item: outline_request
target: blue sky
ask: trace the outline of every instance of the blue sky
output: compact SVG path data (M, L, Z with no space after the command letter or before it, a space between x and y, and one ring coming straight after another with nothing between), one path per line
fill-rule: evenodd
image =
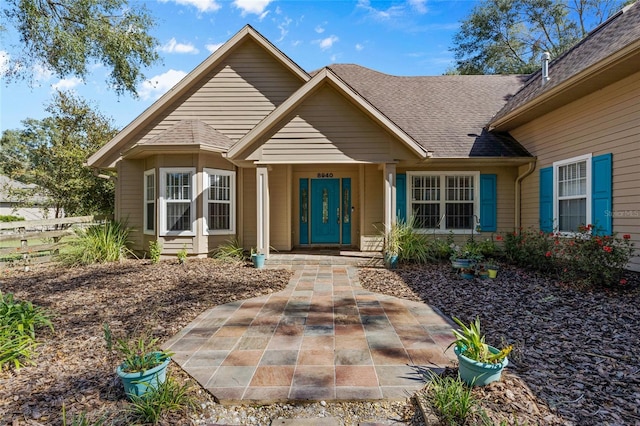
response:
M24 82L2 82L0 97L0 131L22 127L20 121L26 118L42 118L46 116L45 108L56 89L71 90L92 103L105 115L113 118L115 127L121 128L126 125L245 25L250 24L305 70L310 71L334 63L355 63L383 72L396 75L440 75L453 65L452 40L461 20L467 16L477 1L467 0L402 0L392 1L358 0L155 0L143 2L157 20L157 25L151 32L160 42L159 52L163 61L144 71L148 81L138 87L139 99L128 95L118 96L107 88L106 79L107 69L97 64L88 79L82 80L71 76L65 79L54 78L43 66L32 69L34 84L30 86ZM14 33L3 33L0 43L0 69L13 53Z

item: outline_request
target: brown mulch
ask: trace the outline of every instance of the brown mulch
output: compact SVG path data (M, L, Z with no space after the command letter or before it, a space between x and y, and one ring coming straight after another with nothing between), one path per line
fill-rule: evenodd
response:
M125 396L114 372L118 361L106 349L102 324L108 323L115 337L139 336L147 332L164 342L209 307L282 290L290 280L291 272L280 270L259 270L239 264L220 264L211 259L189 261L184 266L170 261L153 264L147 261L135 260L70 269L56 266L37 267L29 272L12 271L0 280L0 291L13 293L17 299L29 300L53 314L54 333L45 328L39 335L40 344L35 360L37 364L20 369L0 372L0 425L60 424L63 403L69 420L73 414L85 412L92 420L102 417L115 424L127 424ZM168 419L167 424L192 424L187 415ZM189 379L173 364L172 373L184 381ZM207 401L207 395L199 391L199 402Z
M628 285L624 288L610 289L593 289L575 288L541 275L504 266L495 280L465 280L453 274L449 265L431 265L418 267L404 267L394 271L367 269L360 271L362 286L370 290L428 303L451 317L456 316L468 324L478 315L488 342L494 345L513 344L515 348L510 357L510 365L502 381L473 391L483 402L483 406L497 425L501 418L509 418L509 424L555 424L559 422L578 425L640 425L640 274L627 272Z

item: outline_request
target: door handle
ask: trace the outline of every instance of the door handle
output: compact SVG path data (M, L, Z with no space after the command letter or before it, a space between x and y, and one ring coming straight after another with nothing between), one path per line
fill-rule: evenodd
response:
M339 207L336 209L337 213L337 222L339 225L340 221L340 209Z

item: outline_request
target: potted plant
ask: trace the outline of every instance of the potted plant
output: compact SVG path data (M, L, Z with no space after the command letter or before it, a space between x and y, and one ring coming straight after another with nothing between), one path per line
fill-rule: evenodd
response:
M116 340L116 351L123 356L123 360L116 370L117 374L120 378L123 384L125 392L130 399L133 396L141 397L164 382L166 378L166 371L169 364L172 353L159 349L158 344L158 339L143 336L133 342L123 339Z
M486 265L487 273L488 271L488 277L494 280L497 276L497 272L498 274L499 267L494 261L490 260Z
M476 272L478 277L483 280L489 278L489 273L487 268L485 264L480 264Z
M483 386L500 379L502 371L508 364L507 356L512 351L512 346L508 346L503 349L498 349L485 343L485 336L481 334L479 316L468 326L463 323L459 319L454 317L454 321L460 326L460 330L453 329L453 334L456 339L450 346L455 345L454 350L459 362L459 373L461 380L472 386Z
M399 253L401 249L401 229L398 224L394 224L389 231L385 235L384 258L386 266L390 269L395 269L397 266Z
M482 261L483 255L481 254L477 245L473 243L466 243L463 247L453 244L451 246L451 255L450 259L452 263L452 267L458 270L474 268L476 264Z
M475 272L473 266L468 266L470 267L464 267L460 268L460 276L465 279L470 280L472 280L475 276Z
M264 268L265 260L265 254L255 250L253 247L251 250L251 259L255 268L260 269Z

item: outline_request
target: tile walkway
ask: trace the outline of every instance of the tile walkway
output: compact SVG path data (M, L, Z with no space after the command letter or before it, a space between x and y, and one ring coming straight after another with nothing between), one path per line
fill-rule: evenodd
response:
M289 285L281 292L218 306L203 313L163 346L175 353L173 358L179 365L222 403L250 402L266 404L281 401L402 399L424 385L421 372L426 368L441 368L449 364L454 357L452 349L443 352L452 340L451 324L436 311L424 304L366 291L359 285L356 267L348 265L295 264L278 261L270 267L290 267L294 273Z

